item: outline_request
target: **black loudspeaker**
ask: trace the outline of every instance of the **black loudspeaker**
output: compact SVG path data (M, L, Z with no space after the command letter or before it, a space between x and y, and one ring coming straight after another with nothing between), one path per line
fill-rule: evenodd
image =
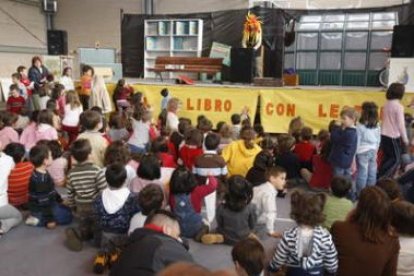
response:
M231 48L231 66L230 81L240 83L250 83L253 81L255 68L255 58L254 49L248 48Z
M67 55L68 53L67 31L57 30L48 30L47 34L48 54L49 55Z
M392 41L392 47L391 56L394 57L414 57L414 25L400 25L398 26L394 26L393 36Z

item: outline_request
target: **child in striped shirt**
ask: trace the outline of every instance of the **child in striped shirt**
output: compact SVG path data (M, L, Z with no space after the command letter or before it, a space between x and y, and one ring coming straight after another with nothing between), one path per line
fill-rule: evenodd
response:
M268 271L273 272L277 272L283 265L287 266L287 275L324 275L326 270L329 273L335 274L338 268L338 264L337 251L333 242L332 237L328 230L321 226L324 220L323 210L325 202L325 195L308 193L297 190L291 194L291 217L296 221L297 225L283 233L283 236L277 247L275 254L269 265Z

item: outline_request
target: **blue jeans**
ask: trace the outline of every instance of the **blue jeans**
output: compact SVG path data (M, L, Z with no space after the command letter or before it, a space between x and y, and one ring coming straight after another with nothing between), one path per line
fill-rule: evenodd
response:
M314 268L307 271L299 267L288 267L287 270L286 275L289 276L311 276L316 275L323 276L324 274L324 269L322 268Z
M333 175L336 176L341 176L347 178L351 180L352 179L352 175L351 168L346 168L346 169L334 166L333 169Z
M73 216L71 211L69 207L63 205L58 203L57 203L52 206L52 210L54 222L59 225L67 225L71 223L73 219ZM42 213L39 212L30 214L40 220L38 226L42 227L46 225L47 222L44 217Z
M146 148L144 147L140 147L130 144L128 144L129 148L131 152L131 153L144 154L147 152Z
M362 190L367 186L372 186L376 184L377 164L376 160L377 156L377 150L370 150L356 155L357 168L356 185L356 192L358 196Z

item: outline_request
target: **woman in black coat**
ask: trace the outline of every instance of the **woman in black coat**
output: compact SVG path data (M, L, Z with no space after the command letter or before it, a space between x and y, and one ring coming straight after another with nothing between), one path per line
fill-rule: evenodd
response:
M28 75L30 81L34 83L34 86L32 98L35 111L40 109L39 100L39 91L47 82L47 77L49 76L49 72L47 68L42 64L42 59L38 56L36 56L32 58L32 65L29 70Z

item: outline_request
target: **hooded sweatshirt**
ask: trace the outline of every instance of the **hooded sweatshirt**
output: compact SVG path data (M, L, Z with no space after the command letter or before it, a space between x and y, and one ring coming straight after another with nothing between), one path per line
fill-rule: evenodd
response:
M248 171L253 165L254 160L256 156L261 150L260 146L254 144L252 149L247 149L243 140L239 140L233 142L223 149L222 156L226 162L228 168L229 176L234 175L240 175L245 177Z
M36 143L41 140L58 140L58 134L56 129L52 126L48 124L39 124L35 132L35 137Z

